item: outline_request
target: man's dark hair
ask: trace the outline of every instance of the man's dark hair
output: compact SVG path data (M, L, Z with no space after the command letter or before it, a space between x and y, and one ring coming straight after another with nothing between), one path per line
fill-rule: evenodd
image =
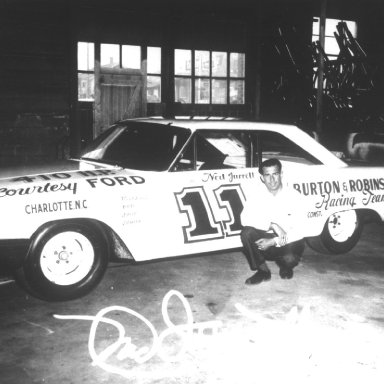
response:
M259 167L259 172L262 176L263 174L263 168L277 166L280 173L281 172L282 166L282 165L279 159L275 158L271 158L264 161L263 161Z

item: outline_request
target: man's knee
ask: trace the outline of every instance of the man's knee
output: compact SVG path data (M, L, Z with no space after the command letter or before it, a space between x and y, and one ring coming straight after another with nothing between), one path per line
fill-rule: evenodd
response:
M243 228L240 235L242 242L249 240L255 236L256 232L255 228L247 226L245 227L243 227Z
M248 226L244 226L242 230L240 236L241 240L243 244L253 243L262 238L267 236L265 231L260 230L253 227Z
M287 254L285 254L281 259L282 264L284 264L284 266L289 268L293 268L298 265L298 264L300 260L300 255L289 253Z
M289 244L285 247L285 253L281 256L281 260L283 264L287 267L292 268L298 265L304 250L304 241L301 240L296 242Z

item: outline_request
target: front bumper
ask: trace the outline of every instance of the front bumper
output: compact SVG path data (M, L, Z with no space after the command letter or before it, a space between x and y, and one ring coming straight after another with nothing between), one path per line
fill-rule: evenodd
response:
M15 269L19 268L22 264L27 254L28 249L30 240L28 239L13 239L11 240L0 240L0 268L5 269Z

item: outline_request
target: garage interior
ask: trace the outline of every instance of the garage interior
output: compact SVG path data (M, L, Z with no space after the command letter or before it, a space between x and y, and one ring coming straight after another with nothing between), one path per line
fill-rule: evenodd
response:
M382 166L384 159L384 40L384 2L380 0L193 0L143 0L136 2L125 0L0 0L1 56L0 85L0 173L10 167L28 164L45 164L79 155L86 144L117 120L146 116L214 116L293 124L309 133L330 150L342 153L347 159ZM0 338L3 347L0 353L0 383L244 383L294 381L313 383L343 381L381 383L383 375L384 285L382 278L384 267L382 225L368 224L358 245L346 255L320 255L308 247L292 281L281 280L274 268L271 283L255 287L244 286L244 280L250 273L242 250L134 265L111 264L101 284L86 297L65 303L46 303L26 294L6 271L0 271ZM97 363L93 363L91 325L98 312L115 304L136 313L119 311L126 336L132 338L131 348L105 362L101 356L118 338L117 325L100 325L95 336L97 347ZM165 334L167 313L174 323L187 323L189 305L195 325L188 340L181 334L167 335L146 362L135 361L135 348L150 348L154 338L141 315L151 323L158 335ZM185 298L172 297L164 316L163 299L173 289ZM89 316L85 319L61 318L56 315ZM206 332L197 332L206 324Z

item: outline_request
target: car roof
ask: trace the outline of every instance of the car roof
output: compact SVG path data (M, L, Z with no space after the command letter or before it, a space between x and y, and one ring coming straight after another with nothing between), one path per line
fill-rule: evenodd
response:
M338 167L346 167L348 165L319 143L307 133L298 127L293 125L269 122L249 121L228 117L189 116L178 116L174 118L166 118L158 116L147 117L125 120L118 123L122 124L132 121L181 127L188 129L192 132L199 130L226 130L224 129L238 130L267 131L279 133L286 137L319 159L323 164Z
M193 131L196 130L226 129L245 130L267 130L281 132L282 129L289 130L291 126L294 130L300 129L293 125L269 122L249 121L237 118L228 117L206 116L177 116L173 118L166 118L159 116L153 116L151 117L147 117L123 120L118 123L122 123L134 121L149 123L156 123L164 125L172 125L187 128Z

